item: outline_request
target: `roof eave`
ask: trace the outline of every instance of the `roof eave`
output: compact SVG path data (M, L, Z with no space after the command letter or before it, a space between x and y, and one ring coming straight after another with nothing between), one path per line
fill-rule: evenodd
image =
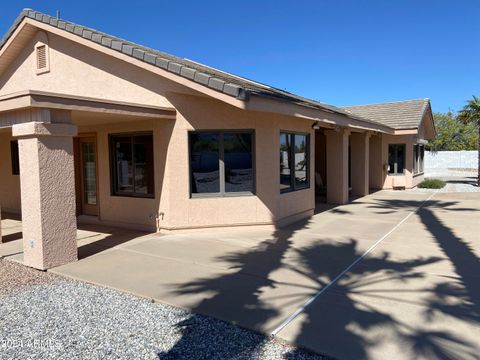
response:
M261 96L255 93L246 105L246 110L274 113L289 116L293 116L330 125L357 129L363 131L371 131L389 134L394 134L394 129L380 124L375 123L359 118L351 117L346 114L340 112L336 113L329 110L300 105L292 102L284 101L267 96ZM271 102L275 102L274 106Z
M252 95L261 96L269 95L253 93L249 90L239 85L227 82L197 70L171 60L162 58L161 53L119 38L88 28L29 9L24 9L16 19L0 42L0 56L5 50L5 46L8 47L17 32L25 23L29 23L38 28L81 43L85 45L139 66L155 72L165 77L205 94L240 108L245 109ZM298 106L316 111L326 112L345 117L354 121L361 128L370 129L387 133L393 133L394 129L388 126L337 108L333 106L324 106L320 103L302 98L293 94L281 100L281 93L276 96L271 96L271 98L282 103L287 102L294 107Z
M9 47L19 33L28 25L34 26L37 29L49 32L101 52L109 56L113 56L124 61L143 68L148 71L153 72L163 77L178 83L207 96L212 97L241 109L245 109L245 100L241 100L234 96L220 92L193 81L183 76L168 71L160 67L146 62L110 48L76 35L45 23L37 21L29 17L23 17L21 21L16 26L14 30L4 44L0 44L0 63L2 60L2 55Z
M235 84L227 82L183 65L169 59L163 58L158 52L128 41L114 37L92 29L28 9L24 9L16 19L0 42L0 54L9 41L23 22L30 22L35 26L40 27L47 31L55 29L98 44L103 47L122 53L141 62L157 67L191 81L200 84L205 87L227 95L241 101L248 101L249 96L249 92L245 89ZM44 25L49 25L47 30ZM94 37L94 34L99 36Z

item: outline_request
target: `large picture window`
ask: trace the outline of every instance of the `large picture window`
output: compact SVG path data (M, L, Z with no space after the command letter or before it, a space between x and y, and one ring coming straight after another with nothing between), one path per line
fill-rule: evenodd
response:
M388 175L404 175L405 161L405 154L406 144L389 144L388 153Z
M280 188L281 192L286 192L308 188L309 188L309 168L310 164L309 153L309 134L300 134L281 132L280 135Z
M154 176L153 153L153 133L142 133L140 134L130 134L110 135L112 182L112 194L122 196L147 197L154 197Z
M254 193L254 140L252 131L235 131L211 131L189 132L189 141L190 173L191 193L192 197L203 196L228 196Z
M423 144L416 144L414 145L413 146L413 168L414 174L424 173L424 154L425 148Z

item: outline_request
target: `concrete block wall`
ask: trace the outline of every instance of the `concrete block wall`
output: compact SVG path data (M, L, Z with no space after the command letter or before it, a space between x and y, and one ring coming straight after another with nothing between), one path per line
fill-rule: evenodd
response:
M474 172L478 167L478 151L440 151L436 152L428 151L425 152L425 172L437 172L441 170L446 170L468 172Z

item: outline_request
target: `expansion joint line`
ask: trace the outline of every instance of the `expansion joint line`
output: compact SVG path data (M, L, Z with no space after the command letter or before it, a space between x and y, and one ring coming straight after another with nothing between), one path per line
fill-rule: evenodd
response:
M358 263L364 258L372 251L382 242L397 229L404 223L413 215L419 211L427 202L431 200L438 191L435 191L415 209L412 211L388 232L378 240L360 256L355 260L324 287L314 295L307 300L304 304L293 313L270 334L275 337L289 324L301 314L310 305L330 288L334 285L348 272Z

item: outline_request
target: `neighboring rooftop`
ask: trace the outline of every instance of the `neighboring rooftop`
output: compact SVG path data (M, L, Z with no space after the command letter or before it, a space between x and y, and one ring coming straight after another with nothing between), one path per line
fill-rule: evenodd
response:
M346 111L359 116L367 118L395 129L407 129L418 128L420 125L426 110L430 107L430 99L418 99L416 100L411 100L367 105L351 106L343 107Z

